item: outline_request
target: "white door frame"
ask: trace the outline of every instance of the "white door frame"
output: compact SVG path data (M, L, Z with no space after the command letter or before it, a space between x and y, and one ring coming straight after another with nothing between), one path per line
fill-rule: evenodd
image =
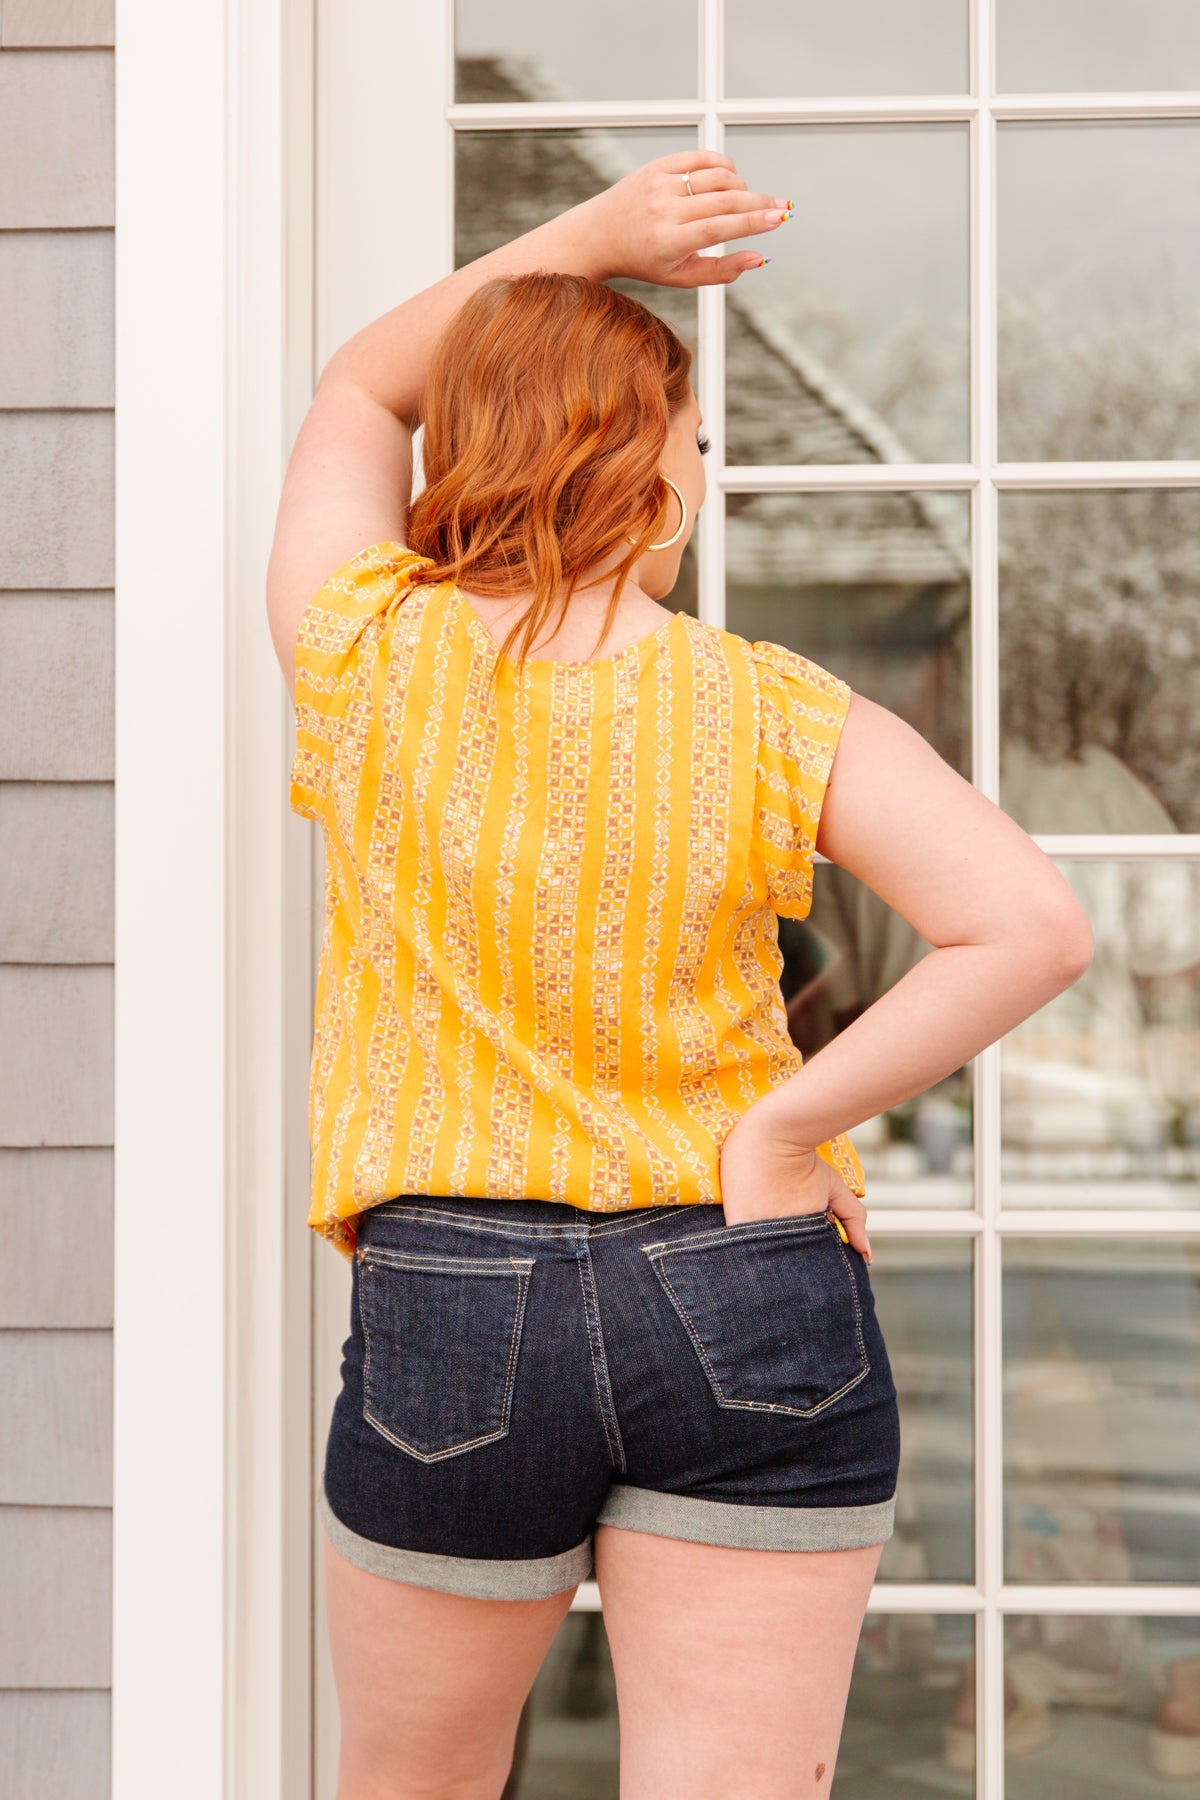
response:
M304 1797L309 1792L309 1241L303 1221L308 1168L304 1126L306 946L310 935L307 833L285 809L291 710L267 629L263 579L300 371L308 378L309 206L303 112L312 52L305 0L241 0L179 9L150 0L118 0L116 80L116 955L112 1791L126 1800Z

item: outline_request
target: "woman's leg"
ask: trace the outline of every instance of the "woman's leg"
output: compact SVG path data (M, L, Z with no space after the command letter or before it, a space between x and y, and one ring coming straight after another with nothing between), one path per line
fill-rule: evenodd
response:
M453 1595L369 1573L346 1560L323 1535L328 1632L341 1718L338 1800L498 1800L509 1772L521 1708L575 1591L573 1587L541 1600L484 1600Z
M882 1546L828 1551L767 1550L717 1547L601 1524L595 1532L595 1566L615 1672L620 1725L621 1800L810 1800L830 1793L855 1650Z

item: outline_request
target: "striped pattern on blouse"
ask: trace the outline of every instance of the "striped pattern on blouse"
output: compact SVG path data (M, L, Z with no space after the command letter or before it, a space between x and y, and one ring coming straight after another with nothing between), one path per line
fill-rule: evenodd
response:
M337 569L311 601L298 628L292 810L321 824L326 847L325 900L310 1073L311 1227L351 1258L358 1213L397 1194L546 1198L597 1211L719 1200L719 1144L742 1113L803 1062L787 1028L776 914L802 919L811 908L814 847L825 788L851 694L846 682L783 645L748 641L680 612L638 643L589 664L534 658L519 675L457 586L420 582L429 560L387 541L363 550ZM818 1149L859 1196L865 1193L862 1167L847 1134Z

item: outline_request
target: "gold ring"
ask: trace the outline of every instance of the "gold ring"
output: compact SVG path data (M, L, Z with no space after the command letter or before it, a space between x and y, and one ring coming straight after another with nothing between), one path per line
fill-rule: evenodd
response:
M682 172L681 177L689 197L695 197L691 186L690 177L690 172Z

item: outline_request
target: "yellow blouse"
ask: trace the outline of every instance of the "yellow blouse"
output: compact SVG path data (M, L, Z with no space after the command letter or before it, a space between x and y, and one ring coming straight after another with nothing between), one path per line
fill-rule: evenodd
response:
M719 1200L719 1145L740 1114L802 1064L787 1029L776 913L802 919L811 907L813 851L824 792L851 694L846 683L803 656L770 642L753 643L680 612L638 643L589 664L535 658L519 675L457 586L419 580L430 560L387 541L364 549L335 571L309 604L298 629L292 810L322 824L326 848L324 927L318 969L308 1115L313 1158L309 1226L352 1258L359 1212L398 1194L547 1198L598 1211ZM865 1194L862 1164L842 1133L818 1149L857 1194ZM499 657L498 689L489 696L486 678Z

